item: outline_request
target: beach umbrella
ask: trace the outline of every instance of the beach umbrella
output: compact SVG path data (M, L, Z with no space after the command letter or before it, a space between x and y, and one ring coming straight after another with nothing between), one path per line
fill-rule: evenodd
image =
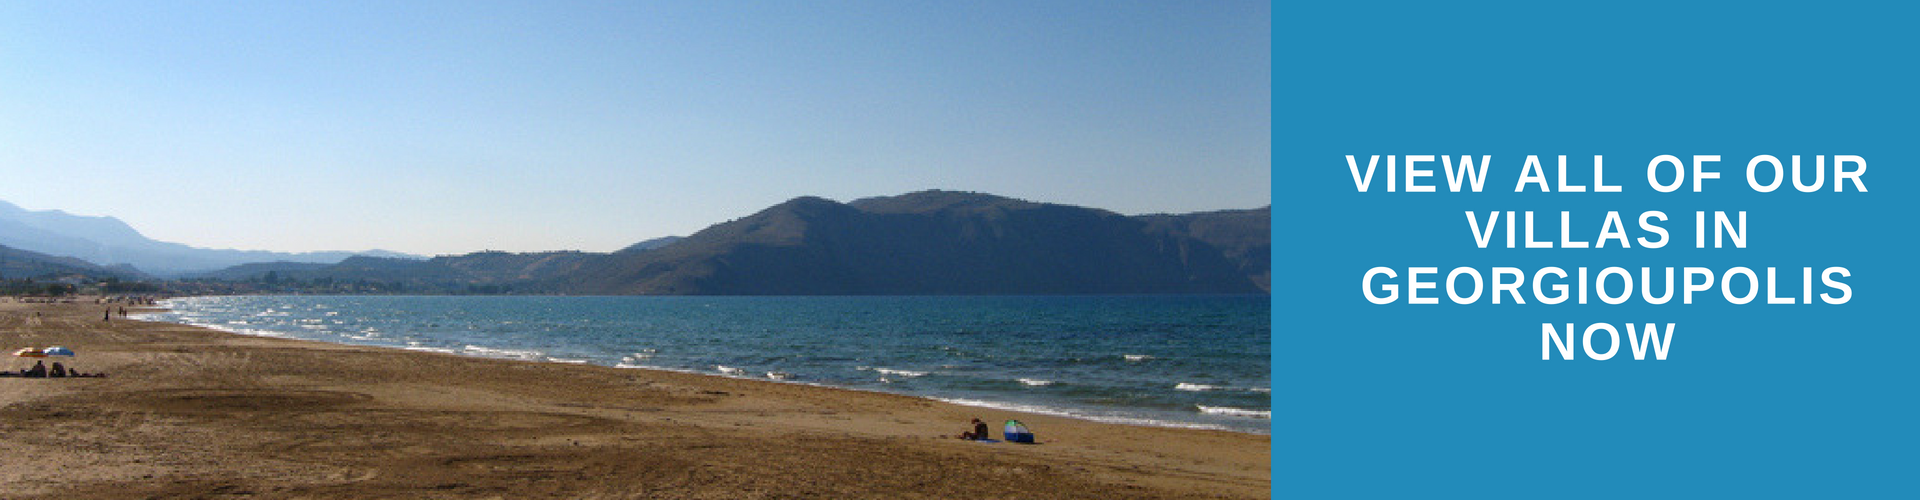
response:
M14 355L18 357L30 357L37 358L46 357L46 354L41 350L31 347L24 347L14 352Z
M42 350L41 353L46 356L66 356L70 357L75 356L75 353L70 349L60 346L52 346Z

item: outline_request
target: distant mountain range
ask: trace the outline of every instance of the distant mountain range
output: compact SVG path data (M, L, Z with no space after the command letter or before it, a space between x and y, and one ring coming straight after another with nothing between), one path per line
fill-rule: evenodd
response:
M142 273L166 277L216 270L243 264L276 261L333 264L355 255L367 255L401 258L420 258L416 256L387 251L286 253L276 252L206 249L149 239L130 226L113 217L78 216L56 210L30 211L0 200L0 245L49 255L72 257L100 266L130 266Z
M77 258L57 256L0 246L0 278L9 279L30 279L53 278L72 276L82 276L94 278L109 278L136 279L146 277L141 272L126 266L107 268Z
M816 197L800 197L733 221L717 224L688 237L649 240L612 253L555 252L519 254L490 252L416 260L356 256L330 266L290 262L230 267L204 276L232 280L259 280L271 272L276 279L396 283L411 291L458 290L483 286L520 293L723 295L1009 294L1262 293L1270 288L1270 208L1177 215L1125 216L1097 209L1025 201L978 193L927 191L897 196L863 199L844 204Z

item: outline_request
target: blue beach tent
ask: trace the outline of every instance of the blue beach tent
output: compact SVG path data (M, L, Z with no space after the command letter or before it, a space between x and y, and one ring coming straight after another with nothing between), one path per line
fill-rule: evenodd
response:
M1003 432L1006 441L1014 443L1023 443L1030 444L1034 443L1033 435L1024 424L1016 420L1007 420Z

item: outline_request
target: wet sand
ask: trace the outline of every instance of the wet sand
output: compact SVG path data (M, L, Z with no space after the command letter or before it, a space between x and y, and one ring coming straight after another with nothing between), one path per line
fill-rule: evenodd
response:
M0 378L0 484L6 498L649 498L682 499L838 498L1267 498L1270 478L1268 437L1230 432L1121 425L953 405L912 397L660 371L504 360L247 336L177 325L123 320L101 321L102 305L0 304L0 348L63 345L80 353L76 358L50 358L108 378L56 379ZM974 443L952 439L974 416L993 423L1016 417L1034 429L1039 445ZM19 370L32 360L7 356L0 368Z

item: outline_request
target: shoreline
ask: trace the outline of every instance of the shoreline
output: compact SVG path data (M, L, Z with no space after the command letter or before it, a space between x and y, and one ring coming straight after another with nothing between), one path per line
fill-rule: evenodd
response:
M303 337L300 333L228 327L201 323L174 322L139 316L163 314L168 310L166 301L196 297L173 297L145 309L135 319L209 329L244 336L308 341L339 345L427 352L485 359L500 359L546 363L579 364L626 369L662 371L740 380L790 384L919 398L935 402L965 406L985 410L1077 419L1096 423L1230 432L1260 436L1270 436L1270 410L1197 405L1193 410L1199 414L1228 415L1261 422L1246 422L1241 426L1207 422L1203 419L1183 420L1171 412L1159 419L1149 411L1134 415L1123 409L1116 409L1110 414L1100 414L1101 410L1015 400L997 400L976 395L954 395L924 394L875 388L852 387L805 380L775 379L708 371L695 367L662 366L628 362L624 359L610 363L603 360L562 358L547 354L551 347L467 345L465 350L446 347L402 345L350 336L345 339L316 339Z
M483 353L433 347L365 344L299 338L274 332L268 333L251 333L224 328L214 325L179 323L132 316L132 320L206 329L241 336L290 340L345 346L379 349L388 349L473 358L538 363L585 365L627 370L656 371L751 382L795 385L867 393L909 397L934 402L962 406L984 410L1067 418L1102 424L1160 428L1219 431L1268 437L1269 433L1234 429L1223 425L1159 420L1143 417L1078 415L1071 410L1009 402L950 398L854 387L846 387L810 381L765 379L756 377L709 373L697 369L660 366L625 364L605 365L586 360L560 359L546 356L542 359L531 359L508 356L490 356Z
M1033 498L1266 498L1270 488L1269 436L1232 431L1140 426L958 405L918 396L829 386L584 364L516 360L240 334L173 323L98 319L98 304L0 304L0 343L66 345L82 352L73 364L110 378L53 380L0 379L0 423L10 435L62 437L0 443L0 457L57 457L23 466L8 458L0 482L29 485L14 493L109 498L165 496L238 488L266 496L375 496L464 497L476 495L695 498L817 497L826 498L974 497ZM974 415L990 421L1017 417L1036 431L1042 445L984 444L949 439ZM662 466L680 472L666 476L650 473ZM321 445L357 442L350 450Z

